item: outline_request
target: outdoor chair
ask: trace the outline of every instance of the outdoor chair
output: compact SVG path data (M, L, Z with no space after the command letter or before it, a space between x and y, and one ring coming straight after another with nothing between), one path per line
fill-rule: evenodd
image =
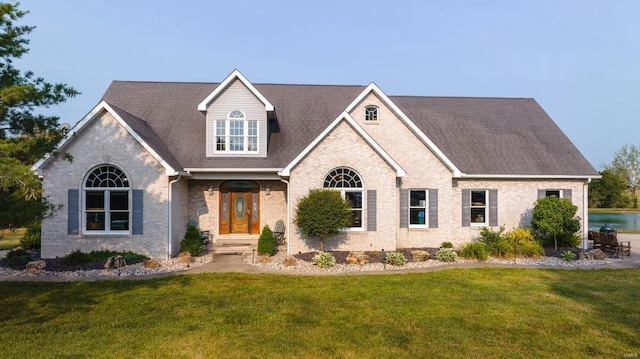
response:
M282 220L278 220L274 228L273 232L275 240L277 245L281 245L285 244L284 234L285 232L285 228L284 221Z

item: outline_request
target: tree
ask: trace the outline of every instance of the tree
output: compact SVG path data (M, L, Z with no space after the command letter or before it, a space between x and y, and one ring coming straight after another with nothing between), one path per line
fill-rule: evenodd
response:
M638 208L637 197L637 190L640 186L640 148L633 145L624 145L621 149L615 152L613 160L610 167L614 174L620 177L631 192L633 203L633 208Z
M57 144L65 135L59 128L59 118L54 116L45 116L33 113L36 108L47 107L61 103L78 94L76 90L64 84L50 84L40 77L35 77L32 71L22 72L14 67L14 62L28 52L29 40L25 37L36 27L32 26L19 26L15 23L29 12L18 10L18 4L0 3L0 207L3 211L0 215L0 224L4 227L8 225L19 226L38 219L56 207L41 199L41 184L30 171L31 165L46 154L55 152ZM11 214L14 218L9 218L6 214Z
M556 251L558 247L558 237L569 239L577 237L574 235L580 230L580 218L576 216L577 206L573 205L569 199L550 196L537 200L532 213L531 225L533 230L541 237L549 235L553 237ZM575 243L567 243L571 245L575 245Z
M320 251L324 253L324 240L336 236L342 228L349 227L351 223L351 205L347 200L343 199L339 192L326 189L312 189L309 194L301 199L297 206L294 222L304 236L320 240Z
M594 208L625 208L629 206L631 202L627 191L627 187L622 179L614 174L612 169L608 168L600 172L602 178L593 180L589 186L589 207Z

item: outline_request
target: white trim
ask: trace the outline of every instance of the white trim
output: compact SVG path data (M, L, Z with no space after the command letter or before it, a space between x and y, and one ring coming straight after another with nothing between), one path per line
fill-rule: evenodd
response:
M141 145L145 148L152 157L158 161L165 170L166 176L173 176L178 174L178 170L172 167L145 141L126 123L108 103L103 100L97 105L75 125L69 132L64 139L60 141L57 147L59 149L68 143L75 135L80 133L92 120L96 118L99 113L104 110L113 116L116 121ZM48 154L36 162L31 168L32 172L36 172L40 173L41 166L49 160L53 155Z
M283 168L185 168L184 170L187 172L197 173L198 172L209 172L224 173L241 172L246 173L253 172L257 173L272 172L276 173Z
M381 90L374 82L368 85L366 89L349 104L345 110L345 112L349 113L367 96L372 92L376 95L395 113L438 158L452 171L454 177L461 176L462 173L444 153L416 126L414 122L409 119Z
M458 179L462 178L467 179L580 179L584 180L599 179L603 176L597 175L520 175L498 174L461 174Z
M337 127L340 122L345 121L366 141L368 145L372 147L378 154L381 157L394 169L397 177L403 177L406 175L406 171L379 145L372 138L346 111L341 114L318 136L293 160L283 169L278 174L284 177L289 177L292 169L316 147L333 129Z
M430 194L429 189L421 188L407 188L407 194L408 198L407 199L407 218L408 228L418 229L422 229L429 228L429 203L430 197L429 199ZM421 224L411 224L411 208L424 208L424 219L425 223ZM411 192L421 192L425 193L425 202L424 206L411 206Z
M251 84L236 68L230 75L225 78L225 80L217 86L215 90L206 97L203 101L199 103L197 107L198 111L206 111L210 103L218 96L236 79L240 80L252 93L255 96L265 105L265 111L274 111L274 106Z

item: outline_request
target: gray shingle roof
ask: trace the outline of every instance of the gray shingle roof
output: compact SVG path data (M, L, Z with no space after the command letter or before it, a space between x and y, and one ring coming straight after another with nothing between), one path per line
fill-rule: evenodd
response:
M255 88L276 107L277 122L271 122L268 156L264 158L205 158L205 116L197 110L197 105L219 85L215 83L130 82L114 81L102 98L118 111L126 114L122 117L169 163L180 168L283 168L290 162L330 124L366 87L362 86L255 84ZM391 100L422 130L464 174L561 175L584 176L598 175L596 171L537 103L532 99L460 98L389 96Z

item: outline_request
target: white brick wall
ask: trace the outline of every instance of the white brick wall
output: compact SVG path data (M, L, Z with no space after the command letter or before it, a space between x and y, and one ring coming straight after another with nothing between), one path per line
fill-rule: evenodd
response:
M58 158L47 163L43 169L43 181L44 195L53 203L65 205L57 215L43 222L42 233L42 254L43 258L61 257L77 249L86 252L94 250L129 250L150 256L163 258L168 255L168 179L162 166L143 149L111 115L104 111L71 140L63 150L68 152L75 158L71 163ZM67 235L67 189L80 189L82 202L82 183L87 173L95 167L104 164L116 165L128 175L131 188L144 190L143 235L115 236Z

